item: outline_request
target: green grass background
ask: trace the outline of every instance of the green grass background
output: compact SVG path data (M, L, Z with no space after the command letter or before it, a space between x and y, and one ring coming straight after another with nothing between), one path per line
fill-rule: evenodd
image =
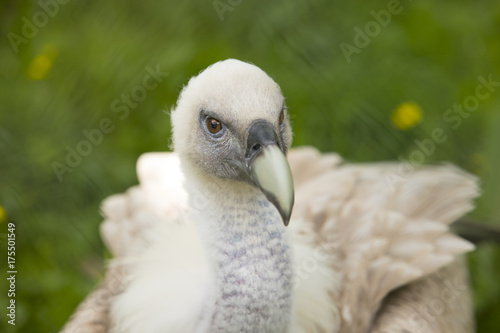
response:
M478 76L492 75L494 81L500 81L500 2L492 0L479 1L429 0L401 1L402 9L348 64L339 47L341 42L353 44L355 26L362 28L373 19L369 11L386 9L389 1L243 1L230 7L221 21L212 1L69 1L31 38L15 52L7 37L10 31L22 36L23 17L30 19L42 9L36 1L3 0L0 5L0 204L7 211L8 220L16 223L17 245L17 326L7 325L6 310L0 311L0 332L57 332L77 305L103 276L103 258L109 257L99 237L99 204L105 197L136 184L135 163L141 152L167 150L171 128L167 111L174 105L179 92L189 78L217 60L236 58L256 63L282 86L294 123L295 145L313 145L324 151L336 151L353 162L394 160L401 156L407 158L416 148L414 140L429 138L434 128L444 128L448 137L424 162L450 161L481 177L483 194L470 218L491 225L500 225L500 86L456 130L443 120L443 112L475 92ZM475 292L475 308L479 332L500 332L500 249L487 243L469 256ZM82 131L97 128L102 118L110 118L115 127L81 164L59 182L52 167L54 160L64 164L67 146L74 148L84 138ZM112 102L142 82L147 66L158 66L169 76L122 120L111 109ZM391 114L398 104L414 100L423 110L422 121L410 130L402 131L391 123ZM51 68L42 80L33 80L29 74L33 59L50 48ZM0 222L2 276L5 276L7 222ZM6 309L6 279L0 280L0 309Z

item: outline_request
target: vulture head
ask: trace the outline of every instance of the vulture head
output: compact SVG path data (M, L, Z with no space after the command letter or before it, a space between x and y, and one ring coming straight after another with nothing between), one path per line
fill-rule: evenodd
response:
M189 81L182 91L172 116L174 150L178 153L183 165L201 175L215 177L216 180L225 181L242 182L259 189L278 210L286 226L289 222L294 200L293 180L286 156L292 140L292 133L284 98L278 85L263 71L254 65L233 59L229 59L214 64Z

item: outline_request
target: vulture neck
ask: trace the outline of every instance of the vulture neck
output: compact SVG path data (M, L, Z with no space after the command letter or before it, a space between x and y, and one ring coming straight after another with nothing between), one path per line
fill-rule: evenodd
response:
M186 174L189 197L189 204L201 239L209 259L212 263L215 271L216 287L209 326L211 332L287 332L291 318L292 293L293 287L292 274L291 249L285 231L285 227L278 211L265 197L259 189L243 183L204 176Z

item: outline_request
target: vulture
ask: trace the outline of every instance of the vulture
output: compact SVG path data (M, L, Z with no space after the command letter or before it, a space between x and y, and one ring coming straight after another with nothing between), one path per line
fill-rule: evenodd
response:
M279 85L256 65L230 58L213 64L188 81L171 113L173 152L144 153L137 162L139 184L120 194L109 197L102 204L104 219L100 229L104 242L113 255L102 283L79 305L61 332L274 332L306 333L317 332L473 332L475 328L467 269L462 255L474 249L473 245L450 231L450 225L473 208L473 201L480 191L475 177L451 165L422 166L413 168L397 163L350 164L334 153L321 153L311 146L291 149L292 135L289 112Z

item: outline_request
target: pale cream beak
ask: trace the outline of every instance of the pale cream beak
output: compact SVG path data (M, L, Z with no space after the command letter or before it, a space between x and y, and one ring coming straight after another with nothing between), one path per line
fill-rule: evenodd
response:
M262 191L266 197L278 210L286 227L289 222L294 202L294 188L291 170L285 155L277 145L266 145L255 158L250 166L250 171L256 184Z

